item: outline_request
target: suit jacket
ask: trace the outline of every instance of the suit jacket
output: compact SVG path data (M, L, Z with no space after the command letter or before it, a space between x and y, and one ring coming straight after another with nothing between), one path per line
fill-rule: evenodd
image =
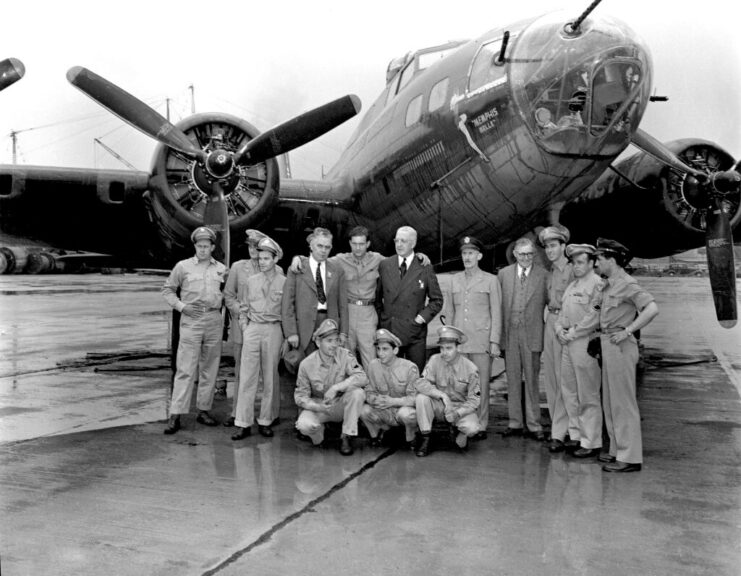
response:
M403 279L400 276L398 265L398 255L383 260L379 265L379 274L377 285L375 305L378 312L380 327L388 329L401 340L403 346L427 337L427 324L441 311L443 304L443 298L434 269L431 265L424 267L414 257ZM413 321L418 313L425 319L425 324L420 325Z
M529 275L525 299L524 322L529 349L533 351L542 351L543 347L544 321L544 311L547 301L547 273L545 269L534 264ZM512 310L516 285L519 280L517 276L517 262L500 270L498 274L502 292L502 314L503 318L502 333L502 342L504 347L508 346L508 337L511 330Z
M312 274L308 257L301 256L302 273L294 273L289 269L284 286L281 309L283 332L286 337L297 334L300 341L300 349L304 350L310 344L316 320L318 303L315 278ZM348 334L349 328L347 305L347 296L344 272L340 266L326 261L326 281L325 292L327 300L327 317L336 321L340 328L341 333Z

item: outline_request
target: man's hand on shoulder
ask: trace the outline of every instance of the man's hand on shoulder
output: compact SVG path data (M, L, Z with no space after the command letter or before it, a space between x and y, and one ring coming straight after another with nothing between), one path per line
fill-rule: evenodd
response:
M294 256L292 260L290 265L289 270L295 274L300 273L303 271L303 267L301 261L300 256Z
M421 265L421 266L425 267L430 265L431 263L429 257L425 254L417 251L416 255L417 259Z

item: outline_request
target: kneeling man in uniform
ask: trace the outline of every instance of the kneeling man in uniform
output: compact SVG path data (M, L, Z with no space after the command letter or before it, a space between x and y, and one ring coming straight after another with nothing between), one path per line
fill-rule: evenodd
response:
M380 446L382 434L392 426L405 426L407 444L411 444L415 438L417 423L415 407L416 383L419 378L418 368L412 361L396 357L402 341L387 329L380 329L375 332L374 341L377 357L370 361L368 367L369 384L365 389L366 401L360 416L369 431L371 438L371 446Z
M353 451L351 438L357 436L358 420L365 398L364 388L368 382L368 378L353 354L339 345L339 326L333 319L325 319L314 332L313 339L318 349L305 358L299 366L294 396L296 404L301 410L296 425L299 432L309 437L315 446L321 444L324 437L324 422L342 422L340 453L344 455L351 455Z
M444 419L459 432L455 439L458 448L465 449L469 438L474 436L481 430L477 414L480 403L480 387L478 370L475 364L460 353L459 345L465 343L467 338L461 330L453 326L441 326L438 330L438 343L441 351L430 358L417 385L416 409L421 438L415 454L421 457L428 455L431 430L434 419Z

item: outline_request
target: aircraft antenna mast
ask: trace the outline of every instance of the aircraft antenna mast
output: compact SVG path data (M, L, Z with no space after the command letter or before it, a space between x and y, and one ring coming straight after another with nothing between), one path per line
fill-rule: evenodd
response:
M170 120L170 98L166 98L166 118L169 122Z
M190 90L191 94L191 114L195 114L196 110L195 108L194 89L194 85L192 84L187 88Z
M94 137L94 142L101 146L105 150L115 158L128 167L133 170L137 170L137 168L120 155L114 150L108 146L99 139Z
M12 142L12 162L13 164L17 164L17 131L11 130L10 135Z
M575 35L579 34L579 29L581 24L596 7L600 4L601 0L594 0L580 16L573 22L566 24L566 30L568 34Z

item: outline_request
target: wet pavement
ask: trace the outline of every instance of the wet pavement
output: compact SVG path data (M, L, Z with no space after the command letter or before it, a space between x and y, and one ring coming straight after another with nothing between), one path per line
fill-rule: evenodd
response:
M395 447L371 448L363 438L350 458L338 455L335 440L320 450L297 439L293 432L292 378L282 376L282 421L273 440L256 436L232 443L229 429L203 427L187 416L183 430L171 437L162 434L170 381L166 350L169 315L159 294L162 277L92 276L0 277L0 567L4 575L49 574L379 574L575 574L741 574L741 327L723 331L715 322L706 278L639 278L656 297L662 314L643 333L644 360L639 389L645 460L642 472L623 475L604 474L596 461L549 454L545 445L521 438L502 439L496 432L507 425L501 381L495 383L489 437L461 455L439 434L430 457L422 459ZM228 400L216 400L214 413L223 418L230 406ZM231 366L224 361L220 377L230 379Z

